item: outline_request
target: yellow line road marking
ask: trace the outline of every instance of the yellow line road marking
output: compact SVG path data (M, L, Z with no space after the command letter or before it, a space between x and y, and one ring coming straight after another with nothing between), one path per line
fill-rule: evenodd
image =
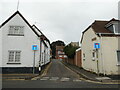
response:
M50 67L52 63L51 61L48 66L47 66L45 70L41 76L45 76L47 74L48 70Z
M26 80L24 79L4 79L7 80Z

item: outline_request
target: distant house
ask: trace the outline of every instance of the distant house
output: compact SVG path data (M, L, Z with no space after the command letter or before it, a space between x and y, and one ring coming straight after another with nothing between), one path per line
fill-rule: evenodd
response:
M70 44L75 47L79 47L79 42L71 42Z
M56 46L56 59L65 59L67 57L64 52L63 50L65 46Z
M42 69L40 68L51 61L49 59L50 53L50 47L49 40L44 39L40 38L42 37L46 38L45 37L41 31L39 30L38 29L35 25L31 26L28 22L22 15L19 11L16 11L15 13L4 22L2 24L0 27L0 32L2 32L0 40L2 39L2 62L1 61L0 63L2 63L2 69L3 73L32 73L34 69L35 73L40 73L38 72ZM34 66L35 68L33 68Z
M113 19L109 21L96 21L89 26L83 33L81 41L82 59L82 67L86 70L100 74L109 75L116 75L120 74L119 72L120 68L120 29L118 28L120 24L120 21L115 19Z

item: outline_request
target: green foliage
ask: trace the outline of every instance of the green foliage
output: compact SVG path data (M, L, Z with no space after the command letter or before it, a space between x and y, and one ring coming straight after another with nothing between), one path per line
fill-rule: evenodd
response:
M70 44L71 45L67 45L64 49L65 54L69 57L67 58L72 58L73 59L74 58L76 49L80 48L79 47L75 47Z

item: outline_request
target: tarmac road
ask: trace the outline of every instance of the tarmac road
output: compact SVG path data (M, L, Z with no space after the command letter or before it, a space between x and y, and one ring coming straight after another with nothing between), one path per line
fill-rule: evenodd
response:
M104 84L89 82L84 80L77 74L68 68L63 64L62 63L60 60L52 60L51 64L49 64L49 68L46 69L45 73L41 76L38 77L34 80L11 80L3 81L2 86L3 84L3 88L118 88L118 85L116 84Z

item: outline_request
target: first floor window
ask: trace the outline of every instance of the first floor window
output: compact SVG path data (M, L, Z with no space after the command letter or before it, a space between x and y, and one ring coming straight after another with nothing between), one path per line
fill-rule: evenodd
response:
M9 53L9 58L8 62L15 63L20 62L20 57L21 51L8 51Z
M117 57L118 61L119 66L120 64L120 51L117 51L117 55L118 59Z
M9 29L9 34L12 35L24 35L24 26L10 26Z

